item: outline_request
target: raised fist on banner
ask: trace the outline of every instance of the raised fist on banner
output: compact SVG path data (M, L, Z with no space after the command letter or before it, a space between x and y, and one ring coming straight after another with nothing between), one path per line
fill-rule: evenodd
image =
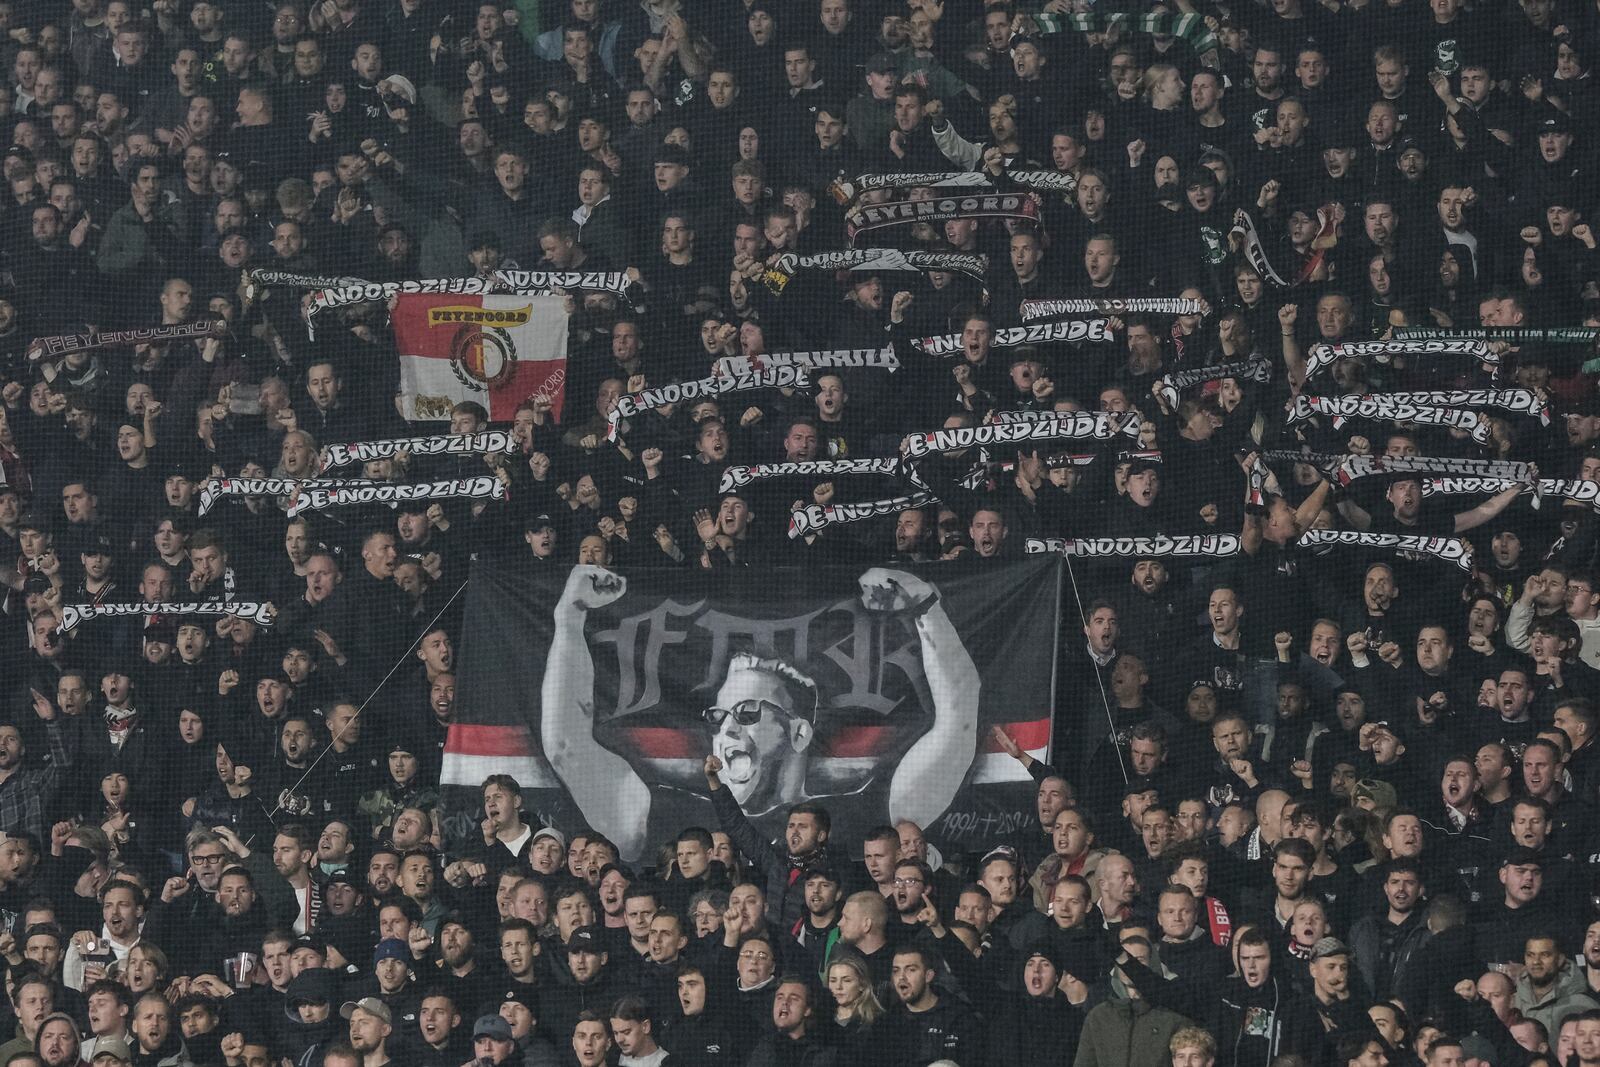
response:
M932 585L923 579L904 571L885 568L872 568L863 574L858 581L862 591L862 602L869 610L888 612L903 611L920 605L937 595Z
M626 591L626 579L601 567L592 565L579 565L574 567L569 577L558 607L587 611L603 607L619 599Z

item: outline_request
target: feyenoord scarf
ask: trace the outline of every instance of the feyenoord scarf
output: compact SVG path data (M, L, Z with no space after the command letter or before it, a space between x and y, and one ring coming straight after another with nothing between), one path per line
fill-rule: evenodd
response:
M1335 407L1355 410L1325 410L1319 407L1314 409L1321 413L1347 417L1390 418L1381 414L1369 414L1367 401L1387 401L1395 403L1436 407L1467 408L1496 408L1539 418L1547 426L1550 420L1548 408L1543 397L1532 389L1513 388L1504 390L1486 389L1456 389L1411 391L1330 398L1299 396L1294 404L1298 411L1301 400L1312 404L1332 400ZM1290 422L1307 416L1290 413Z
M329 469L376 459L389 458L403 452L413 455L465 455L515 452L521 447L509 430L490 430L478 433L436 435L327 445L322 449L321 458L323 469Z
M243 278L245 284L244 297L246 304L253 303L261 289L278 288L303 290L336 289L368 284L365 279L349 276L313 275L277 270L258 269L246 271Z
M610 414L607 436L609 440L615 440L622 420L637 414L686 401L715 398L723 393L772 388L806 388L810 384L805 367L791 365L721 377L715 375L700 379L670 384L619 397Z
M1119 435L1138 440L1141 418L1137 412L1122 413L1101 411L1057 412L1052 418L1013 423L1003 423L945 429L908 435L901 441L900 454L907 459L914 459L937 453L957 451L977 446L1018 445L1039 441L1071 439L1115 440Z
M1261 457L1270 464L1286 464L1303 463L1317 468L1326 473L1332 471L1348 458L1348 454L1336 454L1305 452L1290 450L1267 450L1260 453Z
M1536 343L1559 344L1593 344L1600 336L1600 327L1573 327L1541 328L1519 327L1461 328L1405 327L1397 328L1394 333L1395 340L1410 341L1445 339L1469 339L1490 342L1502 342L1514 345Z
M1272 367L1262 358L1243 361L1184 371L1173 372L1158 379L1163 398L1171 408L1176 408L1180 394L1193 386L1227 378L1264 383L1271 381Z
M909 495L867 502L820 505L812 504L791 512L788 536L793 539L835 524L850 523L921 507L934 502L936 498L929 492L918 492Z
M1131 536L1069 539L1055 538L1028 538L1025 551L1032 554L1054 553L1083 558L1211 557L1221 558L1235 556L1242 551L1241 537L1236 534L1215 535L1158 535L1146 537Z
M994 333L991 348L1004 348L1027 344L1101 342L1114 340L1107 320L1102 318L1036 323L1003 329ZM912 345L929 356L946 356L964 351L960 332L914 339Z
M782 292L796 272L805 269L896 272L919 271L941 271L963 274L980 283L984 282L988 264L988 256L950 252L939 252L882 248L825 252L807 255L784 253L775 258L764 272L763 283L770 292L777 294Z
M900 368L900 362L891 345L878 349L852 349L763 353L751 357L739 356L721 357L714 366L714 376L727 376L771 370L781 367L799 367L809 372L832 369L883 369L892 373Z
M985 192L959 196L899 200L873 204L858 204L846 214L846 237L853 246L859 235L882 228L917 222L943 223L951 220L993 218L1036 220L1038 216L1038 202L1031 193Z
M1472 551L1470 544L1463 539L1399 534L1314 529L1303 533L1296 543L1299 547L1307 549L1346 547L1387 550L1410 559L1435 558L1455 562L1462 570L1471 571Z
M854 181L836 180L830 187L830 192L841 206L849 204L862 192L885 189L932 188L994 188L997 183L985 171L963 171L959 172L933 172L902 174L891 173L858 175ZM1074 175L1045 169L1019 167L1006 169L1004 176L1013 184L1037 191L1070 194L1076 190L1077 180Z
M1520 462L1462 457L1399 457L1352 455L1337 459L1337 480L1342 487L1364 477L1402 473L1429 475L1471 476L1505 481L1526 482L1531 472L1529 464Z
M1159 13L1141 14L1129 12L1108 11L1069 14L1042 13L1030 16L1041 33L1048 34L1070 31L1089 33L1105 32L1120 26L1131 31L1177 37L1187 42L1197 55L1218 48L1217 39L1200 14Z
M451 499L455 498L503 500L507 494L504 483L492 474L459 479L447 479L430 482L404 484L329 482L325 480L309 485L304 483L291 499L285 513L292 518L304 511L368 504L396 504L410 501Z
M845 475L898 475L901 461L895 457L870 459L801 461L754 465L736 465L725 468L718 494L726 494L758 481L777 477L823 475L831 477Z
M247 619L261 626L271 626L275 618L275 610L269 602L238 601L228 602L211 602L153 603L102 603L67 605L62 608L62 620L56 629L57 634L69 632L83 622L96 618L201 615L223 616L229 615Z
M91 331L87 333L53 335L35 338L26 351L26 356L30 361L42 358L54 358L75 352L114 347L128 347L142 343L180 341L224 335L228 328L223 320L209 320L182 324L113 331Z
M1345 357L1372 357L1381 364L1388 364L1396 355L1410 358L1447 355L1470 356L1490 366L1498 366L1499 355L1492 351L1487 342L1475 339L1434 339L1412 341L1380 340L1331 344L1321 343L1312 346L1307 357L1307 376L1312 376Z
M1133 298L1117 299L1036 299L1024 301L1021 305L1021 315L1024 321L1063 315L1115 315L1143 313L1181 315L1203 314L1204 302L1191 298Z
M353 480L310 478L303 479L287 478L251 478L226 477L209 479L202 484L197 516L205 516L219 499L229 496L289 498L308 485L377 484L366 480Z
M1373 397L1309 398L1300 396L1292 406L1288 419L1290 423L1318 414L1334 415L1333 426L1339 430L1350 416L1452 428L1468 432L1479 444L1488 440L1489 424L1479 413L1465 409L1449 409L1398 402L1389 397L1377 398ZM1366 404L1353 403L1359 400L1371 401Z

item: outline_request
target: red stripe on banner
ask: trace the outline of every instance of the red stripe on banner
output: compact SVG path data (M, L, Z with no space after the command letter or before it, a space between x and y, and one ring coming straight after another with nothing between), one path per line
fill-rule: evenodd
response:
M445 752L471 756L535 757L540 754L527 727L518 726L455 723L449 726Z
M695 731L664 727L632 727L625 731L641 756L650 759L703 759L710 749Z
M847 758L877 755L883 751L889 738L888 730L885 726L869 725L845 727L831 734L827 741L826 755Z
M1042 750L1047 748L1050 741L1051 718L1043 718L1031 721L999 724L1001 729L1010 736L1020 748L1026 751ZM985 752L998 752L1003 750L985 733L980 749Z

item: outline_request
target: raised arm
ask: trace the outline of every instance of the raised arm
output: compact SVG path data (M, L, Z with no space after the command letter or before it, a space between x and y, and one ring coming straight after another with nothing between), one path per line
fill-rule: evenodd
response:
M642 854L651 799L648 788L625 759L602 746L594 736L594 663L583 633L587 612L615 601L626 592L626 580L597 566L575 565L553 614L555 629L541 691L542 714L541 739L546 757L591 826L615 842L622 856L632 861Z
M930 582L907 572L874 567L860 578L863 601L869 608L909 613L920 639L923 665L934 704L934 721L929 730L910 747L897 768L889 790L889 813L891 821L907 819L926 827L952 803L977 752L978 708L981 684L975 665L939 601L939 593Z
M1480 526L1496 517L1526 488L1528 483L1519 483L1503 490L1470 510L1456 514L1454 522L1454 533L1464 533ZM1530 482L1536 485L1538 476L1536 468L1530 467Z

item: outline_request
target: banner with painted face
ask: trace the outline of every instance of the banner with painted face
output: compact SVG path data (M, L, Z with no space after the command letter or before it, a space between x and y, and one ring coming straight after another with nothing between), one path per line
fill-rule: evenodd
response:
M990 727L1001 726L1020 746L1042 760L1049 750L1055 686L1054 645L1060 610L1060 558L1037 557L984 566L741 568L711 571L646 568L624 574L590 566L524 571L478 565L468 586L457 701L442 770L452 810L472 811L486 776L508 772L520 783L531 816L565 829L592 827L617 843L625 860L644 858L686 826L718 826L708 799L703 763L713 753L722 761L721 778L762 833L777 837L793 804L811 798L829 805L835 837L852 842L876 824L912 818L947 855L1017 841L1034 826L1034 788L1025 769L990 740Z

